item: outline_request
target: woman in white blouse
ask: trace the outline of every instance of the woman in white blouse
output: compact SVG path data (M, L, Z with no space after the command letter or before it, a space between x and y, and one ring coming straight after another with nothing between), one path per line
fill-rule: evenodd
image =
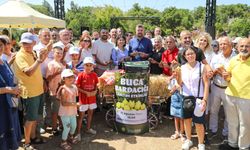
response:
M198 149L201 150L205 150L204 140L205 132L204 126L205 122L205 112L209 90L209 81L205 73L204 66L203 64L197 61L196 60L196 55L195 51L192 46L189 48L184 50L183 55L183 59L186 59L187 63L181 66L181 76L182 80L180 84L181 86L182 84L182 91L184 96L192 96L196 97L195 103L196 105L199 100L200 104L201 112L202 112L200 116L196 116L198 115L196 113L192 113L189 118L184 118L184 122L185 132L187 139L182 146L182 149L187 150L193 145L192 141L191 140L191 128L192 120L195 124L196 130L198 137ZM200 86L199 85L199 79L200 81ZM200 87L199 90L198 91L198 87Z

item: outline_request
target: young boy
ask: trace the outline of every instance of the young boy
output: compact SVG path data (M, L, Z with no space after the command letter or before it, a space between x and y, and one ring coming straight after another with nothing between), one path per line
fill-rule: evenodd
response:
M84 71L79 74L78 77L77 82L76 82L79 92L79 105L80 103L79 110L79 116L77 122L77 134L76 136L80 142L81 138L81 134L80 133L81 131L82 121L84 117L86 110L88 115L87 118L87 131L85 132L92 134L96 134L96 131L91 128L91 123L94 109L98 108L97 107L96 100L97 87L98 79L97 74L93 72L94 66L95 65L94 60L92 57L86 57L84 60L83 65L84 63Z
M53 48L54 54L54 58L50 63L49 61L46 74L46 78L48 82L50 98L49 96L49 102L48 106L51 111L47 113L51 113L52 125L52 131L53 135L58 135L57 126L57 122L59 107L59 102L57 98L56 99L56 94L58 87L59 84L61 80L61 74L62 70L64 70L66 66L61 63L61 61L63 57L63 50L62 48L58 46L54 46Z

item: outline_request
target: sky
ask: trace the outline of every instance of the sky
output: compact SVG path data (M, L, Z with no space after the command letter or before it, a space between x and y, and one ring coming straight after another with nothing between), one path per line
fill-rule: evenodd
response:
M74 2L80 6L98 6L111 5L117 7L119 7L121 10L126 11L133 7L133 4L138 2L141 7L148 7L156 9L162 11L167 7L173 7L189 9L193 10L195 8L199 6L204 6L204 8L206 4L206 0L74 0ZM250 0L217 0L217 5L228 4L237 4L239 3L246 4L250 5ZM35 4L42 4L43 0L22 0L28 3ZM65 2L65 8L66 12L69 7L70 9L70 2L73 0L64 0ZM54 8L54 0L47 0L53 8ZM0 4L1 4L7 1L8 0L0 0Z

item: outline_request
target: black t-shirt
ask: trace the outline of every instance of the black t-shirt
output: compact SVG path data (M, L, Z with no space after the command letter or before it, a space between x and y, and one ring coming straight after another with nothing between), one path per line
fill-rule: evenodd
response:
M164 48L162 48L157 52L153 51L153 53L148 57L151 58L152 58L156 61L160 63L161 61L163 51L164 53ZM163 73L163 69L159 67L159 64L150 64L150 73L153 74L161 74Z
M202 50L196 47L192 46L196 52L196 61L202 62L201 61L205 59L206 59L206 58ZM182 55L183 57L184 48L180 47L179 49L178 58L178 62L182 65L186 63L187 61L183 59Z

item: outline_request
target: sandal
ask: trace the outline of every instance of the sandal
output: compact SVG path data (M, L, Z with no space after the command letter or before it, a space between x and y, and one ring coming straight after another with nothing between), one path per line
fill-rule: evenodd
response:
M62 142L60 145L61 148L65 150L71 150L73 148L66 142Z
M173 140L180 138L180 134L178 132L174 132L176 133L170 136L172 137L169 137Z
M43 144L47 142L46 140L40 137L37 138L37 137L33 139L30 139L32 145L33 144Z
M77 144L78 143L78 139L75 137L71 136L70 138L69 136L68 142L70 142L72 144Z

